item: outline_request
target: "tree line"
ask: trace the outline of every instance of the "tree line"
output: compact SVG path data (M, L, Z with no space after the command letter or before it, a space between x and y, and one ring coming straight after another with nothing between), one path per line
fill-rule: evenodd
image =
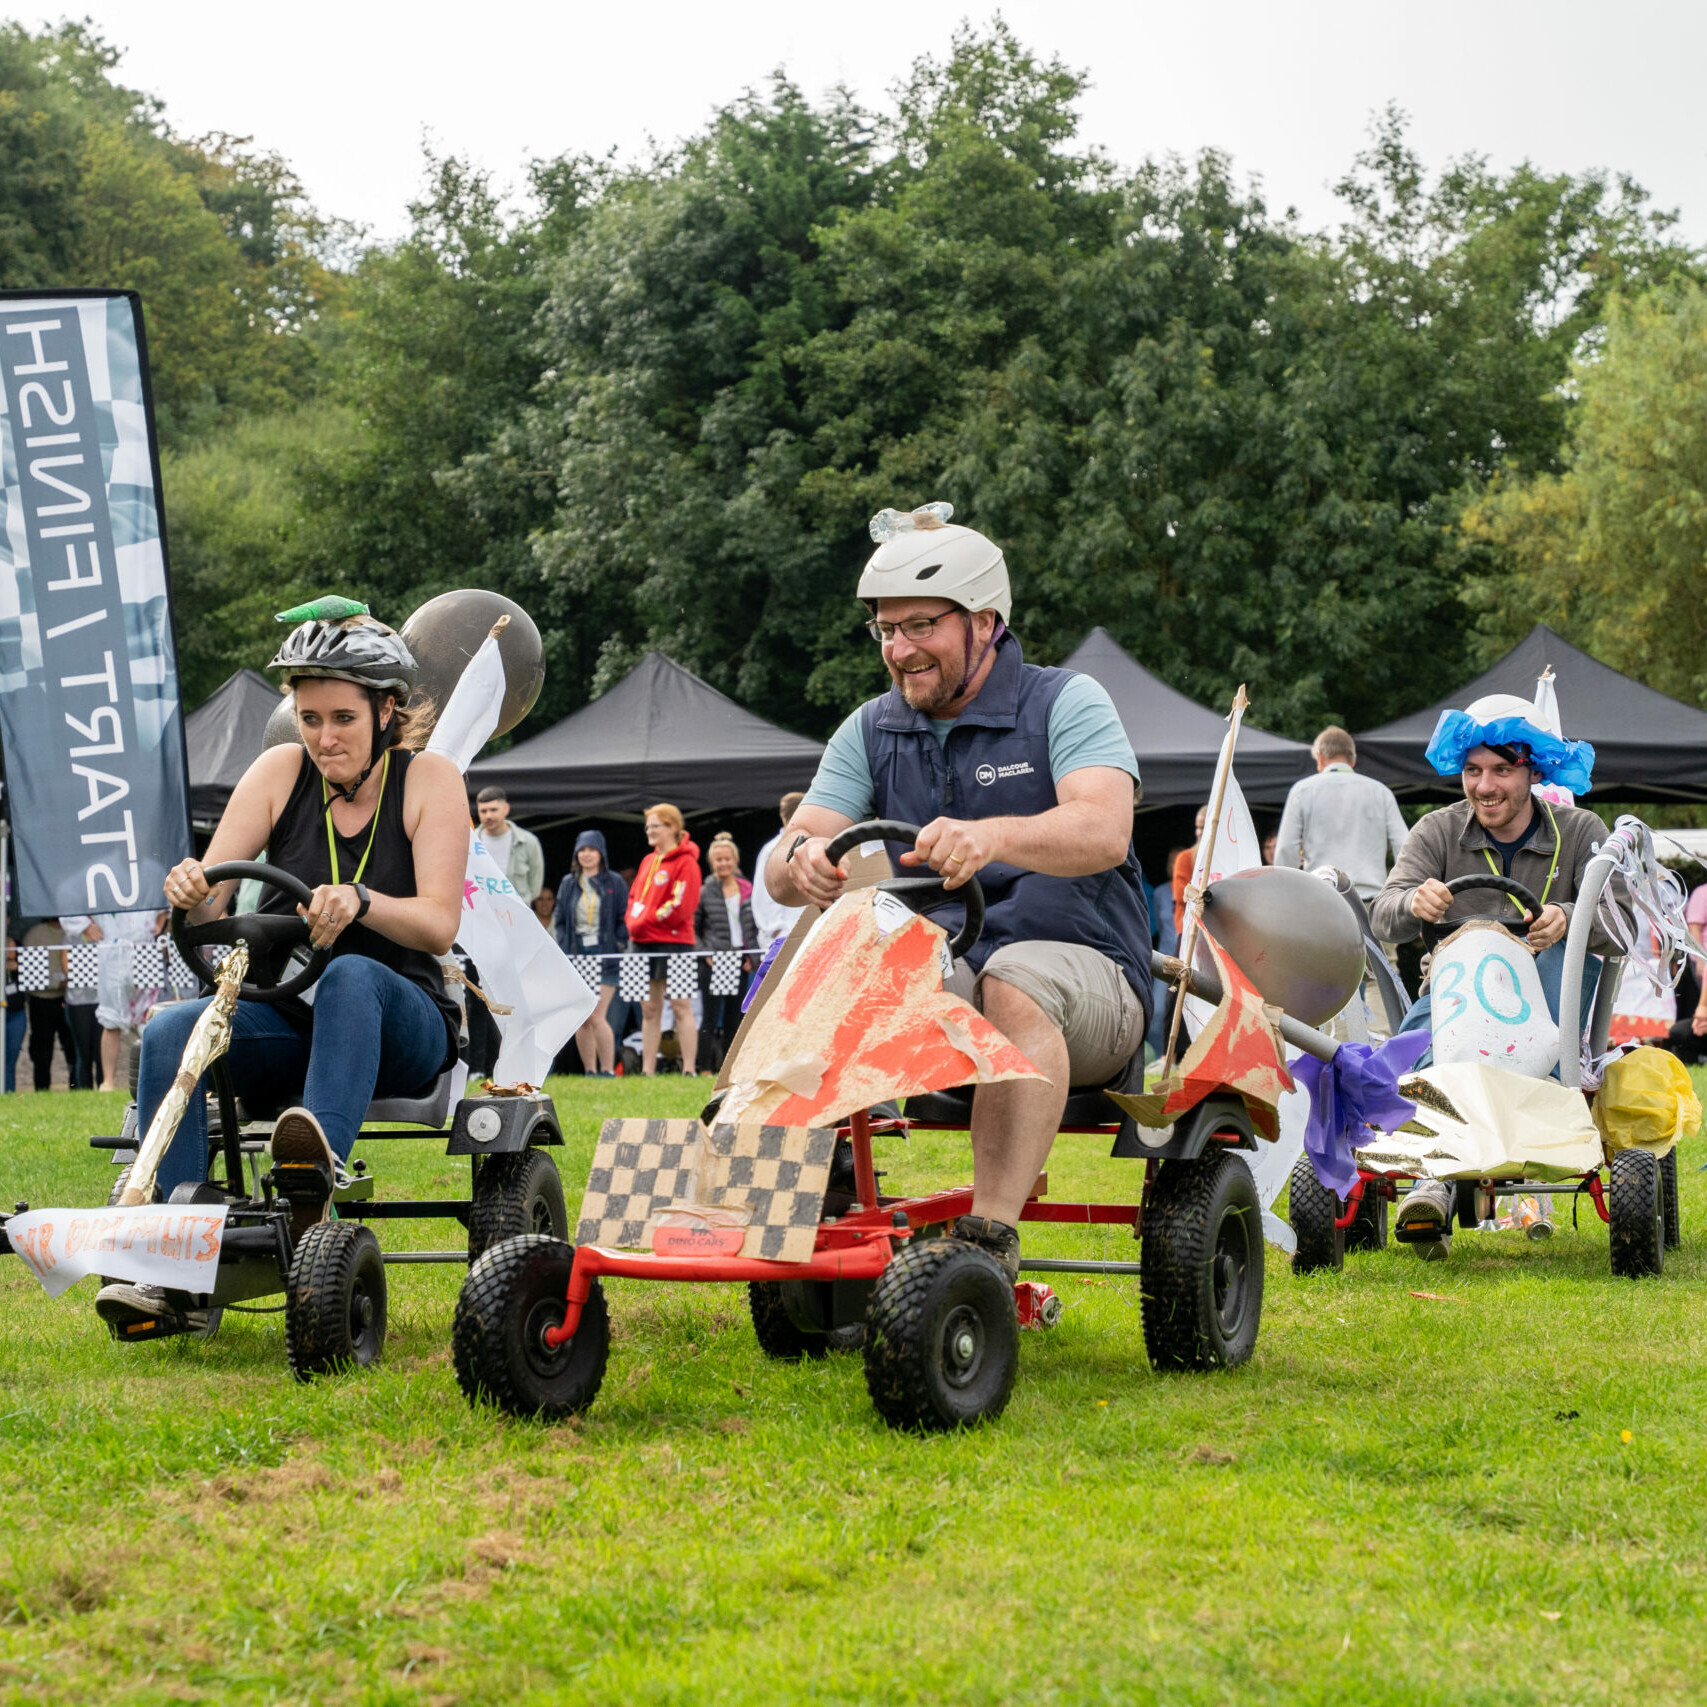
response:
M157 103L121 86L116 55L83 26L0 34L0 285L114 284L142 291L153 353L179 634L190 703L263 653L272 612L301 594L345 590L396 621L433 593L471 583L503 590L533 612L548 640L548 685L526 733L582 704L656 646L765 717L819 734L883 678L851 593L871 512L941 498L1005 546L1016 583L1015 627L1034 660L1059 660L1096 622L1182 692L1216 703L1247 681L1257 724L1302 737L1331 720L1359 728L1427 704L1543 618L1662 689L1707 705L1699 574L1707 549L1707 320L1702 257L1629 179L1460 160L1429 173L1389 109L1338 187L1341 221L1322 233L1271 209L1223 153L1123 166L1077 139L1082 74L1033 54L1001 23L959 31L946 57L919 59L880 112L839 93L813 101L781 76L718 112L692 141L636 165L580 156L534 163L520 210L469 162L435 159L403 240L377 244L312 208L285 162L239 137L180 138Z

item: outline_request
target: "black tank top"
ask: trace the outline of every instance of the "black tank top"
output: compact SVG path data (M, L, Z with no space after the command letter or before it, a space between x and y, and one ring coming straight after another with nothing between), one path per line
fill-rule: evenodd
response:
M321 775L303 752L295 785L269 840L268 861L313 887L333 882ZM416 896L413 851L402 821L406 778L413 753L393 747L369 857L361 880L371 891L397 899ZM444 1017L447 1034L446 1068L458 1052L460 1012L447 992L440 962L424 950L407 948L359 923L346 928L332 945L331 956L359 953L388 967L427 994ZM371 818L351 837L335 831L341 882L352 882L368 845ZM264 887L259 907L261 912L295 914L296 902L273 888ZM300 1024L310 1023L308 1005L294 998L279 1006Z

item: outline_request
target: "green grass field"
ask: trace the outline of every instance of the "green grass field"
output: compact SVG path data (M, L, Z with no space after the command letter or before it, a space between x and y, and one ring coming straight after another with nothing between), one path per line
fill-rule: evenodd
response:
M1296 1280L1273 1250L1257 1356L1231 1375L1156 1377L1145 1364L1135 1281L1061 1278L1066 1316L1053 1332L1025 1334L1015 1398L997 1424L953 1438L898 1437L875 1420L857 1357L790 1367L760 1357L740 1289L609 1283L614 1343L603 1393L580 1423L546 1428L470 1410L457 1391L447 1344L460 1268L393 1267L388 1352L380 1368L302 1388L286 1372L279 1316L229 1316L215 1341L115 1346L92 1313L93 1280L50 1302L18 1262L0 1262L0 1692L28 1701L631 1702L1613 1703L1700 1700L1707 1691L1707 1521L1697 1467L1707 1433L1707 1144L1682 1149L1685 1242L1657 1281L1612 1281L1599 1220L1532 1248L1514 1234L1460 1235L1450 1263L1425 1267L1399 1248L1349 1258L1344 1273ZM3 1195L42 1205L103 1202L112 1170L83 1138L118 1126L118 1098L9 1097L0 1136ZM676 1081L555 1083L570 1142L560 1155L572 1216L603 1115L691 1113L700 1087ZM1065 1137L1050 1162L1051 1195L1130 1195L1137 1173L1093 1139ZM880 1139L890 1189L957 1183L970 1175L961 1138ZM431 1146L368 1145L382 1194L449 1195L465 1176ZM1135 1255L1121 1230L1053 1229L1027 1235L1032 1254ZM407 1235L420 1245L452 1244L455 1228L425 1225Z

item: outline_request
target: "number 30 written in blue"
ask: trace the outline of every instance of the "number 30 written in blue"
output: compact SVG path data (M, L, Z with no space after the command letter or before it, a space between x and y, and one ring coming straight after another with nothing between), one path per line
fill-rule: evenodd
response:
M1491 1017L1506 1025L1521 1025L1531 1017L1532 1007L1522 992L1515 969L1503 955L1489 954L1477 964L1472 981L1473 991L1481 1008ZM1457 989L1463 981L1465 969L1463 961L1453 961L1444 968L1438 987L1434 990L1434 1029L1443 1029L1457 1019L1467 1008L1467 998ZM1508 976L1518 1007L1515 1013L1503 1013L1491 1002L1486 985L1489 968L1495 965L1502 967ZM1444 1012L1441 1008L1442 1002L1452 1004Z

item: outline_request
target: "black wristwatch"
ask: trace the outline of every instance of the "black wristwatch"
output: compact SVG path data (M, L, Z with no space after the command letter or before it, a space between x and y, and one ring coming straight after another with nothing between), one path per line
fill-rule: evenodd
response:
M359 921L368 913L371 903L371 894L363 883L356 881L351 886L355 890L358 900L358 907L352 922Z

